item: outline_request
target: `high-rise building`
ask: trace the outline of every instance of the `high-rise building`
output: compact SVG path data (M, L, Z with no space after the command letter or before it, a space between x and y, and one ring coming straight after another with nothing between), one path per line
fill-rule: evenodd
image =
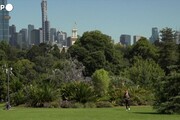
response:
M60 44L62 45L60 46L66 46L67 34L67 33L62 31L58 31L57 34L57 43Z
M43 42L42 35L42 30L40 29L35 29L31 31L31 45L38 45Z
M123 45L127 45L125 46L132 45L131 36L132 35L122 34L120 37L120 43Z
M45 21L45 41L46 43L50 43L50 22L49 21Z
M28 46L32 45L31 44L31 31L34 29L34 25L29 24L28 27Z
M14 25L10 26L9 27L9 44L13 46L17 46L15 45L15 41L13 40L15 40L14 36L16 35L14 35L16 32L16 26Z
M42 25L43 39L44 44L45 42L47 42L45 43L50 42L50 29L49 31L50 27L50 22L48 21L47 12L47 1L46 0L42 0L41 4L42 16Z
M50 41L55 42L56 36L57 36L56 29L57 28L51 28L50 31Z
M21 42L22 48L27 48L28 42L28 31L27 33L28 30L24 28L22 29L21 29L19 33L21 33L22 37L22 44Z
M9 27L9 34L11 38L11 34L12 36L15 32L16 34L16 26L14 25L10 26Z
M176 30L175 35L176 44L180 44L180 31L177 31Z
M9 44L9 20L10 18L8 10L7 12L6 9L2 9L4 10L0 10L0 41L4 40L8 42ZM0 0L0 5L6 5L7 4L7 0Z
M159 34L158 29L159 28L155 27L153 28L152 29L152 36L150 38L150 42L153 43L156 41L159 41Z

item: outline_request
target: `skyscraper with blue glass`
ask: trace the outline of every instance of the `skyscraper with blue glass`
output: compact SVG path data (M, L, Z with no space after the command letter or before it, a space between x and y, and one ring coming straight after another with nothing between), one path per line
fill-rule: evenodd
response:
M2 9L4 10L0 10L0 41L4 41L2 40L9 42L9 20L10 18L8 10L7 12L6 9ZM0 0L0 5L6 5L7 4L7 0Z

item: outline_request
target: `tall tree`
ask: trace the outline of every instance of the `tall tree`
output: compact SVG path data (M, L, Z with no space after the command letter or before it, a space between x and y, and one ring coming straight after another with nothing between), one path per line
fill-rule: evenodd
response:
M86 74L87 76L91 76L95 71L95 70L103 68L106 70L107 70L114 74L119 74L121 69L123 65L122 54L119 54L115 48L110 37L109 36L104 34L99 31L91 31L89 32L85 32L81 38L71 47L70 47L68 51L72 57L74 57L78 59L78 61L82 62L85 66Z
M170 72L170 71L169 67L173 65L176 65L178 61L178 47L175 42L174 35L174 31L170 28L165 28L160 31L161 33L161 40L163 43L161 49L160 47L160 52L159 63L161 67L165 70L166 74L169 74Z
M157 61L158 55L158 49L145 38L141 38L137 43L132 46L132 48L129 53L128 58L130 59L138 56L146 60L147 59L151 59Z

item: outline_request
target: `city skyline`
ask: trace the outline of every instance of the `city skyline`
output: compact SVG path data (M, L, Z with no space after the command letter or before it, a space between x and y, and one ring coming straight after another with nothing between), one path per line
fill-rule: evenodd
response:
M119 43L119 39L121 34L138 35L144 36L148 38L151 36L151 31L152 27L156 27L160 30L165 27L169 27L179 31L180 27L180 16L178 16L178 13L180 1L178 0L165 1L161 0L154 0L148 1L138 0L134 1L130 0L124 1L126 0L114 0L110 1L106 0L90 0L92 1L84 0L86 1L80 0L61 0L63 1L57 0L47 0L48 8L48 19L50 22L50 28L57 28L57 30L68 32L68 36L71 36L71 31L73 27L75 22L77 23L78 33L80 35L87 31L95 30L99 30L104 33L111 36L114 41ZM31 24L38 28L42 26L41 19L41 4L42 0L33 0L29 1L21 0L15 1L17 0L8 0L8 4L9 3L13 4L14 10L10 14L11 18L10 25L15 24L18 31L23 28L27 28L28 24Z

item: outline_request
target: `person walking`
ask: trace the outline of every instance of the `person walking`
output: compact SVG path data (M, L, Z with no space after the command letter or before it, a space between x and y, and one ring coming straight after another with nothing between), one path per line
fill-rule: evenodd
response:
M126 90L124 94L125 105L126 107L126 111L130 110L130 96L128 90Z

